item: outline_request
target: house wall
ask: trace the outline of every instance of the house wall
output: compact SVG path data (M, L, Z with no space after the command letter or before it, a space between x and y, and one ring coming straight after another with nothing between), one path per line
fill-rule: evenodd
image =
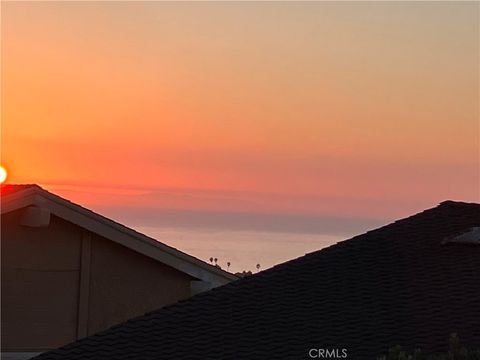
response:
M191 277L170 267L99 236L85 231L79 227L52 215L49 227L26 227L19 224L23 210L19 210L2 215L1 239L2 341L2 351L13 352L43 351L55 348L123 321L175 302L190 296L190 285Z
M115 324L156 309L162 306L173 303L190 296L190 285L191 277L172 268L98 236L94 236L92 240L91 271L88 324L88 334L92 334Z
M19 350L25 351L54 348L76 339L76 328L78 305L79 259L82 233L80 229L55 217L51 219L50 226L46 228L31 228L19 225L22 210L2 215L1 252L1 279L2 351Z

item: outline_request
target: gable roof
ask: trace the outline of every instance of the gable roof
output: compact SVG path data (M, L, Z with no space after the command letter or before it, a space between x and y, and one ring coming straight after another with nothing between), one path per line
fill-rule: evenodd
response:
M36 206L48 209L52 214L117 243L172 267L191 276L196 279L205 281L217 286L222 285L237 279L237 276L209 264L125 226L61 197L47 191L37 185L1 185L1 215L6 213L30 206Z
M480 247L460 244L442 245L443 238L454 236L480 224L480 205L447 201L435 208L269 269L129 321L61 348L39 355L36 360L70 359L149 359L222 359L309 359L308 351L312 348L346 348L349 358L371 360L392 346L400 344L408 348L419 347L428 352L443 351L447 345L450 333L457 332L464 345L480 345Z

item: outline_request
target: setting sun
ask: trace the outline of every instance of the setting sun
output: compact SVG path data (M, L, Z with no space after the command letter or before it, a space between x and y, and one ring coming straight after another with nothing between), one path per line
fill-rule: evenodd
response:
M0 166L0 183L2 183L6 180L7 176L7 172L4 167Z

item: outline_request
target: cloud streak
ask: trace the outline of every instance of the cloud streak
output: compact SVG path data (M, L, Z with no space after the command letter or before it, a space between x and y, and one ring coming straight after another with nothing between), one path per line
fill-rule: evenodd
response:
M133 227L145 227L195 229L203 229L223 231L254 231L328 235L339 235L346 236L375 228L388 222L384 219L313 216L290 214L276 214L206 211L167 209L107 207L98 207L101 212Z

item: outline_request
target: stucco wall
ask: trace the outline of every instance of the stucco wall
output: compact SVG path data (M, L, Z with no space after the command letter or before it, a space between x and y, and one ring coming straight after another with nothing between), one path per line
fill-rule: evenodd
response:
M147 257L134 252L122 246L97 236L92 238L91 272L88 323L88 333L91 334L107 327L113 323L118 323L133 317L185 298L190 297L190 282L191 278L187 275Z
M57 347L68 342L75 340L78 304L79 259L81 240L81 231L75 226L53 216L49 228L31 228L18 225L21 214L20 210L2 216L1 251L2 329L2 341L3 351L16 350L26 351Z
M190 276L99 236L87 233L81 228L54 216L47 228L31 228L19 225L21 210L2 215L1 251L2 287L2 351L41 351L58 347L85 335L93 333L130 318L175 302L190 296ZM88 255L85 259L85 233L90 240ZM86 330L83 334L79 329L79 322L84 323Z

